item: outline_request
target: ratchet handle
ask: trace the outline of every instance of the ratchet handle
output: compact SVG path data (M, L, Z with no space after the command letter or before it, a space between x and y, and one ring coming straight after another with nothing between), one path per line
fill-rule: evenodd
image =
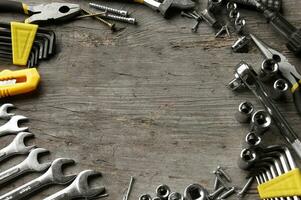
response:
M301 113L301 90L300 86L295 89L292 89L292 92L295 105L297 110L300 115Z
M28 7L27 5L20 2L13 1L7 0L3 1L0 1L0 12L6 12L21 13L28 14Z

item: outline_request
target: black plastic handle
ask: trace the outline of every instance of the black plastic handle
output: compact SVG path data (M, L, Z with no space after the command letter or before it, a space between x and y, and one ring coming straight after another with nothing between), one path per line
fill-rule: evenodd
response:
M294 102L297 110L299 113L300 115L301 113L301 90L300 86L294 91L293 96Z
M24 13L26 12L23 6L23 3L21 2L12 1L8 0L1 0L0 3L0 12L7 12L20 13Z

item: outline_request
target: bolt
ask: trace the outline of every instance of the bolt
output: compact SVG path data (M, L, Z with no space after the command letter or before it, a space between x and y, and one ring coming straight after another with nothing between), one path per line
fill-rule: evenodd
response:
M190 14L187 13L183 11L181 11L181 16L183 17L192 18L190 19L195 19L195 17Z
M215 177L214 184L214 191L218 189L219 183L219 181L217 177Z
M228 182L231 182L231 177L226 173L222 167L218 166L217 169L226 179Z
M131 24L136 24L136 20L135 18L131 18L119 16L118 15L106 14L107 15L103 15L102 17L108 19L114 20L116 21L123 22Z
M237 194L238 197L243 197L246 193L248 189L249 189L252 184L254 180L254 177L250 177L244 186Z
M230 187L228 187L228 185L222 177L223 176L218 169L214 171L213 172L220 183L221 185L227 189L230 189Z
M192 32L196 33L198 29L199 25L201 21L199 19L192 28L191 27Z
M217 200L221 200L226 199L235 193L235 187L231 187L231 188L217 198Z
M93 8L109 12L115 14L120 15L126 17L128 16L128 11L116 9L109 7L99 4L93 3L89 3L89 6Z
M217 199L216 198L217 196L221 194L221 192L224 192L222 191L226 188L222 186L217 189L212 193L208 195L208 199L211 200Z

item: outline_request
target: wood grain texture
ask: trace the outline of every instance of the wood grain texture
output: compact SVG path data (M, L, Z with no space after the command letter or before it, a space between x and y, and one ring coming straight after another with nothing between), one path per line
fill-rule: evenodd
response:
M103 25L92 19L80 20L57 26L52 26L57 35L58 51L57 55L47 62L42 62L39 68L42 80L38 91L33 94L6 99L1 102L13 102L18 108L15 113L25 115L31 120L26 124L37 137L29 142L52 151L49 158L66 157L74 158L77 162L76 167L68 168L68 172L78 172L85 169L95 169L104 173L101 182L105 185L110 195L107 199L114 200L121 199L131 176L135 176L136 180L130 198L134 200L144 193L154 194L156 186L162 183L168 184L174 191L182 192L189 183L199 183L211 190L214 178L211 172L218 165L224 166L233 178L233 184L241 188L246 173L238 168L236 162L241 149L242 138L248 132L248 126L239 125L234 118L234 112L240 102L247 99L255 104L256 108L262 108L259 101L249 92L233 93L224 86L233 78L234 66L242 59L258 68L263 58L255 47L247 54L232 54L230 47L237 37L234 33L231 38L215 39L213 32L207 24L201 24L197 34L192 34L190 29L194 22L178 16L166 21L159 14L141 5L111 2L107 1L105 4L128 10L137 18L139 25L135 26L119 24L126 28L121 31L113 34ZM291 62L299 68L301 62L286 49L284 43L259 14L253 11L242 10L243 15L247 18L248 28L276 48L284 52ZM296 112L291 98L278 105L295 130L301 130L300 117ZM300 27L301 15L300 11L301 5L298 0L285 0L284 5L285 16L294 24ZM1 194L38 176L40 174L30 174L7 185L0 189ZM39 200L62 188L61 186L54 186L40 192L28 199ZM6 169L22 160L22 156L1 164L0 170ZM3 14L0 20L22 19L23 15ZM278 143L284 142L278 134L268 133L266 137ZM1 146L8 144L13 137L2 137L0 141ZM248 199L258 199L254 184ZM68 1L87 7L87 1ZM38 0L25 3L44 3L49 1ZM199 9L206 7L206 2L200 2ZM1 68L16 68L2 63Z

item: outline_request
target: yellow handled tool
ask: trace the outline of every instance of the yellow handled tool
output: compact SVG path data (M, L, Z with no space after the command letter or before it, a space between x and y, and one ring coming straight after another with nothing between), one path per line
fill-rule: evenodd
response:
M8 70L3 70L0 74L0 98L17 95L27 93L32 91L36 89L38 85L40 80L40 76L36 68L29 68L27 69L14 71Z

